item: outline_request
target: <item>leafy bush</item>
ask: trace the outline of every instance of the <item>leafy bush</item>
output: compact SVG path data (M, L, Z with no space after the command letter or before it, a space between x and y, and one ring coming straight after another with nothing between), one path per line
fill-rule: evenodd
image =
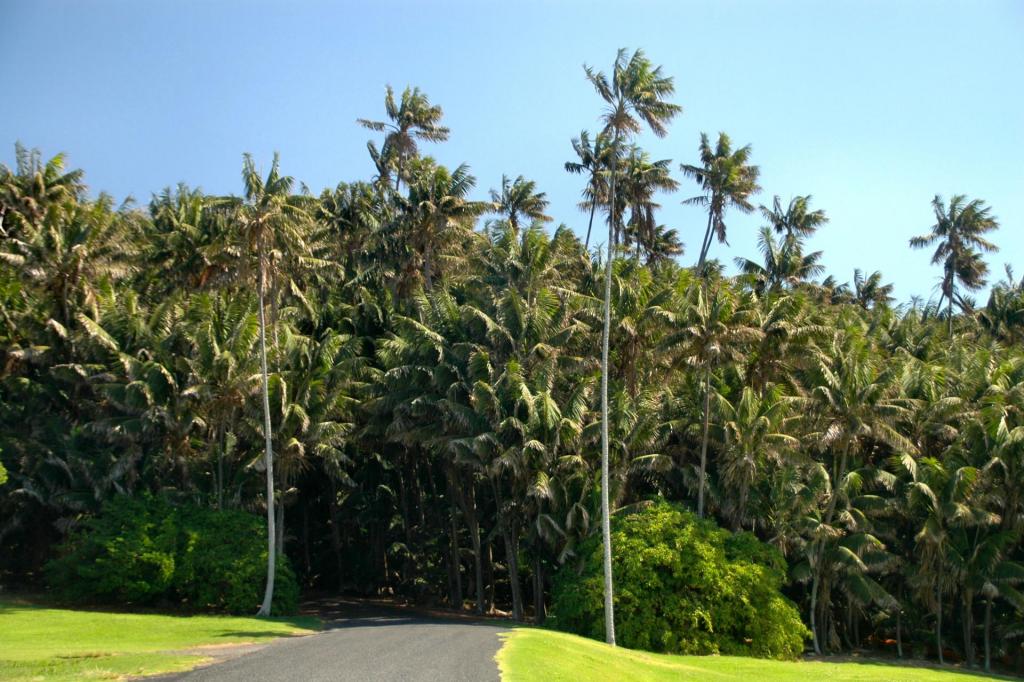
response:
M747 533L733 535L675 506L660 501L635 513L613 518L612 538L617 642L626 647L681 654L728 654L788 659L798 657L809 634L796 609L779 591L785 576L785 561L779 553ZM567 565L555 576L551 623L553 627L604 640L602 550L601 536L593 536L580 546L580 567Z
M174 506L164 498L119 496L104 506L100 514L89 519L63 543L59 557L47 566L47 579L56 593L72 601L147 605L173 603L190 609L250 613L257 609L263 593L267 555L265 524L257 516L239 511L218 511L192 506ZM276 613L294 612L298 601L298 584L286 560L278 559L273 608Z

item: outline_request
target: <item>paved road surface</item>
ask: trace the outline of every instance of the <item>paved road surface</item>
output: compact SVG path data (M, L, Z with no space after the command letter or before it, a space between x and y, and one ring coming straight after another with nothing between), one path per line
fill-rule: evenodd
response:
M350 615L328 616L325 630L314 635L278 640L254 652L200 669L163 679L185 682L258 682L277 680L294 680L304 682L347 681L428 682L498 682L499 674L494 657L501 645L498 633L509 630L505 624L428 618L390 611L358 612Z

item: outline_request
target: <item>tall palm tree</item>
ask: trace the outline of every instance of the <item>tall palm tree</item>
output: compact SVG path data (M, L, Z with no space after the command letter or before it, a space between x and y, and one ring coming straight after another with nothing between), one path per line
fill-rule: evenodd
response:
M572 138L572 146L579 160L565 162L565 170L574 174L584 174L588 176L587 184L583 191L583 200L579 205L582 210L589 210L588 227L584 247L588 249L595 213L598 205L607 201L607 168L611 166L609 155L611 148L606 134L599 133L591 144L589 132L584 129L578 138Z
M613 248L617 227L615 217L615 165L620 143L641 131L644 123L660 138L667 133L667 125L675 115L681 112L681 107L666 100L674 91L673 78L662 75L660 66L655 68L639 48L630 58L624 48L619 50L613 65L611 78L584 65L586 76L606 105L603 115L604 134L611 136L610 200L605 270L604 319L602 338L602 362L601 401L602 485L601 494L604 561L604 586L606 642L615 645L612 584L610 514L608 498L609 473L608 452L608 368Z
M758 339L763 332L746 321L746 312L739 307L734 297L720 285L710 288L702 281L701 285L691 287L686 315L682 322L682 328L665 341L668 348L682 346L680 358L683 363L699 370L703 387L703 404L700 459L698 477L698 500L697 511L699 518L704 516L712 389L711 382L713 369L723 362L739 360L742 355L743 346Z
M734 150L729 135L720 132L717 143L713 149L707 133L702 133L699 147L700 165L681 164L680 168L686 176L695 179L704 193L683 201L687 205L695 205L705 207L708 213L708 221L697 265L698 271L702 272L714 235L722 243L727 243L727 228L724 217L728 208L733 207L744 213L750 213L755 209L749 198L761 189L757 183L760 167L749 164L751 145Z
M536 191L536 185L535 181L525 179L520 175L513 181L503 174L500 191L491 190L490 195L496 211L506 216L514 231L519 229L519 221L524 218L533 221L551 222L552 218L544 213L550 202L546 197L546 193Z
M947 303L948 329L952 335L952 308L954 301L962 305L956 291L958 284L969 291L976 291L984 286L988 271L987 265L982 259L982 252L994 252L999 249L982 235L998 229L999 224L984 201L977 199L968 201L965 195L953 195L947 205L937 194L931 202L936 220L929 233L911 238L909 243L912 248L924 248L937 243L931 261L933 265L941 264L943 268L939 306L945 299Z
M884 444L896 453L915 453L916 447L897 427L899 420L907 416L907 409L895 395L897 388L893 370L882 366L869 342L853 326L836 337L826 356L820 359L814 388L810 395L812 409L808 418L813 420L814 428L810 436L821 450L831 457L830 490L808 553L813 577L811 591L811 627L815 651L820 654L823 646L817 614L818 602L828 603L827 594L821 594L830 539L838 536L834 526L840 499L849 504L849 496L846 492L847 477L865 448L876 443Z
M824 209L809 210L811 195L793 197L786 208L782 207L780 198L777 194L773 199L773 206L770 208L764 205L760 205L760 211L769 224L776 233L805 238L810 236L829 221Z
M281 175L279 168L279 156L275 153L270 170L265 179L260 174L251 155L244 154L242 176L245 191L243 200L236 202L239 249L248 262L241 263L241 274L255 278L258 300L259 346L263 409L263 424L265 453L268 536L268 563L266 587L263 601L257 615L270 616L273 596L277 554L275 520L273 460L273 440L269 399L269 379L266 344L268 288L276 281L281 260L287 256L310 257L304 231L311 218L303 206L304 202L292 195L293 177ZM274 292L269 292L274 300Z
M651 254L657 235L658 224L655 218L655 212L660 206L654 199L656 192L672 192L678 188L678 182L670 176L669 167L671 159L652 161L648 153L635 146L630 149L624 161L620 186L620 195L617 199L617 203L621 202L623 212L627 209L631 212L628 222L624 227L623 241L628 246L632 241L635 245L637 257L642 250Z
M821 273L824 268L820 263L822 255L821 251L804 254L802 240L794 235L787 235L780 243L776 241L770 228L766 226L762 228L759 238L759 246L763 255L764 264L742 258L736 258L735 262L743 273L753 278L759 293L770 290L776 290L786 286L792 286L808 280Z
M358 123L368 129L386 133L384 145L379 153L371 142L370 151L375 160L382 159L382 164L378 166L382 171L390 165L395 173L395 190L398 190L404 175L406 162L418 154L418 141L442 142L448 139L449 129L439 124L444 113L439 105L431 105L427 96L417 88L411 89L407 87L402 93L400 103L396 103L393 89L389 84L386 88L385 108L389 121L375 121L357 118Z

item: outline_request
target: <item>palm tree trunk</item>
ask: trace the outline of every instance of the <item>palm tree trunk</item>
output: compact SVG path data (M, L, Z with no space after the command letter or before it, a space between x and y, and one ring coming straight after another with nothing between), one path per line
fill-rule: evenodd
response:
M702 272L710 246L712 234L712 223L713 215L709 209L708 222L705 235L703 240L698 262L697 267L698 273Z
M710 386L710 364L705 369L705 375L704 379L705 389L702 431L702 437L698 489L698 517L703 518L704 514L704 493L705 485L707 452L709 437Z
M986 598L985 609L984 632L984 669L986 673L991 672L991 651L990 644L991 622L991 614L992 598L990 596Z
M940 664L944 664L942 637L941 627L942 625L942 591L937 580L936 590L937 596L937 608L936 615L937 619L936 626L936 638L938 650L938 659Z
M485 566L486 580L487 589L486 592L486 609L488 613L493 609L495 601L494 559L493 552L493 545L489 539L486 543L486 552L487 562Z
M534 620L535 624L542 624L546 618L546 612L544 596L544 586L543 563L539 555L535 558L534 573Z
M273 363L275 367L275 373L281 374L281 350L279 338L279 308L276 293L275 282L271 280L269 286L270 329L272 334L273 352ZM283 493L288 490L286 470L282 468L277 471L280 479L278 486L283 494L277 497L276 533L277 533L276 549L278 556L282 556L284 551L284 527L285 503ZM281 400L286 400L288 396L284 395Z
M266 501L268 529L268 561L266 585L263 602L256 616L270 616L273 596L276 565L276 540L272 438L269 396L269 380L267 367L265 307L264 303L265 285L265 276L263 268L263 257L260 253L260 271L258 280L259 328L261 370L262 376L262 394L265 440L266 489L267 495Z
M428 292L432 290L433 274L433 262L432 247L428 244L424 250L423 278L424 280L424 289Z
M330 525L330 542L335 558L337 569L337 588L340 593L343 585L343 570L344 564L343 559L340 523L337 500L337 485L333 476L328 476L331 496L328 504ZM371 545L375 538L371 527Z
M223 468L224 452L226 445L226 440L223 425L218 428L218 449L216 481L217 507L218 511L223 510L223 485L224 479Z
M898 658L903 659L902 641L901 622L902 608L901 606L897 608L896 621L896 632L897 654Z
M277 504L276 533L277 533L276 548L278 556L283 556L284 544L284 517L285 513L283 497L279 496ZM283 493L287 488L283 480L281 487Z
M952 311L953 299L953 295L952 290L948 298L947 308L948 326L948 333L951 338L953 334L953 315Z
M492 478L498 510L498 517L505 546L507 566L512 598L513 618L517 621L523 621L523 610L521 588L519 577L517 550L512 525L504 508L501 492L500 482Z
M486 601L484 587L484 580L482 546L476 501L475 486L471 485L465 510L466 521L470 534L474 557L474 568L475 588L476 610L477 614L482 615L486 612Z
M973 596L969 590L964 590L963 597L963 615L962 620L964 640L964 654L968 668L973 668L975 664L974 656L973 635Z
M589 241L591 236L591 232L597 204L596 194L592 199L592 203L588 225L588 229L586 238L585 243L585 249L589 249Z
M818 631L817 614L817 597L819 589L820 579L820 568L815 565L814 572L814 577L812 583L810 609L810 619L814 650L816 655L821 655L822 651L820 644L820 639Z
M610 317L612 266L614 255L613 243L615 234L615 169L619 134L616 130L612 151L611 168L609 225L606 263L605 268L601 369L601 498L604 588L604 601L606 642L615 646L611 536L609 494L609 432L608 423L609 417L608 392Z
M451 605L458 610L463 610L463 598L460 551L458 541L457 508L452 490L453 484L449 476L448 482L449 488L449 501L450 526L449 545L451 580Z

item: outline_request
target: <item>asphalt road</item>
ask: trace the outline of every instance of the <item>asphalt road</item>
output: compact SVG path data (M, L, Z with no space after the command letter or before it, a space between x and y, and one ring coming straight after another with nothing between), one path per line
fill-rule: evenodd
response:
M344 681L431 682L499 682L499 673L494 657L501 645L498 634L510 629L501 623L438 619L395 613L361 613L326 620L326 630L310 636L280 639L252 653L165 679L187 682L255 682L285 680L308 682Z

